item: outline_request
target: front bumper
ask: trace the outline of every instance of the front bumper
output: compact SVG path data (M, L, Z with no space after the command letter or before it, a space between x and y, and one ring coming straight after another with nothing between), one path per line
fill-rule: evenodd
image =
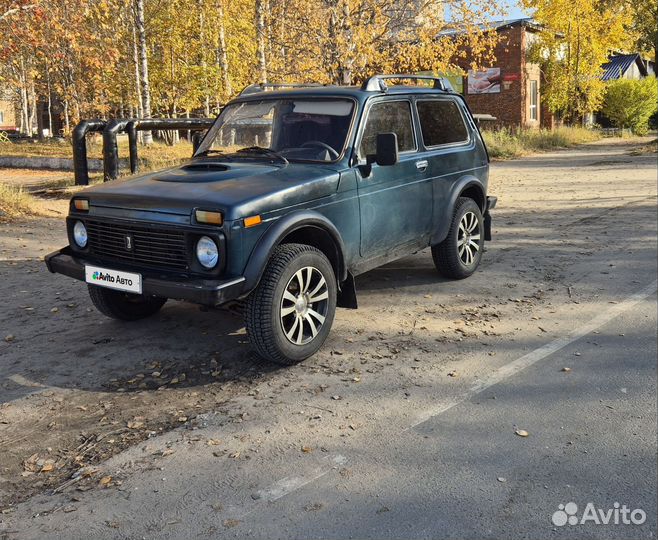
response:
M495 208L497 201L497 197L488 196L486 199L486 206L484 214L484 232L486 241L492 241L492 220L490 212L491 209Z
M142 272L142 293L147 296L155 296L192 302L209 306L217 306L238 298L242 295L245 282L245 278L241 277L228 280L222 280L191 278L186 280L170 279L160 276L150 275L146 272ZM49 271L53 273L59 273L85 282L85 261L77 257L69 246L45 256L45 263ZM108 265L119 270L121 265L113 265Z

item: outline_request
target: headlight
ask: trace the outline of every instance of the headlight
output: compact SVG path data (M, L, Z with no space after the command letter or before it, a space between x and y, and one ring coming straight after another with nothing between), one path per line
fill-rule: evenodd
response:
M87 232L85 225L81 221L77 221L74 226L73 230L73 234L74 240L78 247L82 248L86 247L88 241L88 237Z
M219 257L218 248L215 242L211 238L204 236L198 240L196 248L196 255L199 262L202 266L208 269L212 269L217 265Z

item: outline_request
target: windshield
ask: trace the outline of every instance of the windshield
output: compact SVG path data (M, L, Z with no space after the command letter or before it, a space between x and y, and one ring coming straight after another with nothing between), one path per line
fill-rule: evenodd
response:
M343 152L351 123L354 109L354 101L347 99L309 99L288 98L284 99L268 99L235 103L227 106L222 112L205 137L195 155L196 156L218 153L249 157L260 156L271 160L274 156L291 160L329 162L337 160Z

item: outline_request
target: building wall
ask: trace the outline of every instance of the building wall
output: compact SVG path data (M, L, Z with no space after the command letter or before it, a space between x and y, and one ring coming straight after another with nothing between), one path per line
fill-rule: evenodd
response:
M0 129L15 129L17 121L15 107L13 101L10 100L6 92L0 87Z
M538 64L528 63L527 59L528 49L536 38L536 34L520 23L498 30L501 38L494 51L496 60L491 67L501 68L501 82L500 93L484 94L468 94L467 77L464 77L465 98L473 113L489 114L497 118L496 122L484 124L488 127L522 127L526 128L553 127L553 117L542 102L542 73ZM537 110L536 119L532 119L531 110L531 81L537 81ZM466 72L469 68L468 59L457 62Z

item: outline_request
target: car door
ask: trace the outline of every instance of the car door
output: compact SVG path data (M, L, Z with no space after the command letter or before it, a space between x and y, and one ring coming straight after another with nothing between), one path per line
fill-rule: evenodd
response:
M428 162L427 174L433 187L433 230L439 225L446 212L450 212L450 197L454 183L460 179L463 174L471 172L485 164L475 160L473 149L474 142L471 138L464 113L456 101L452 98L427 96L418 99L415 104L417 111L422 143L422 151L420 155Z
M412 104L409 99L389 98L374 102L368 107L357 147L359 160L363 162L367 157L376 153L376 138L379 133L396 133L398 141L399 159L395 165L381 166L373 162L371 167L359 167L357 174L361 230L360 253L363 258L370 258L383 255L405 244L421 244L428 241L432 218L432 187L427 176L427 161L418 158L418 134L415 124Z

